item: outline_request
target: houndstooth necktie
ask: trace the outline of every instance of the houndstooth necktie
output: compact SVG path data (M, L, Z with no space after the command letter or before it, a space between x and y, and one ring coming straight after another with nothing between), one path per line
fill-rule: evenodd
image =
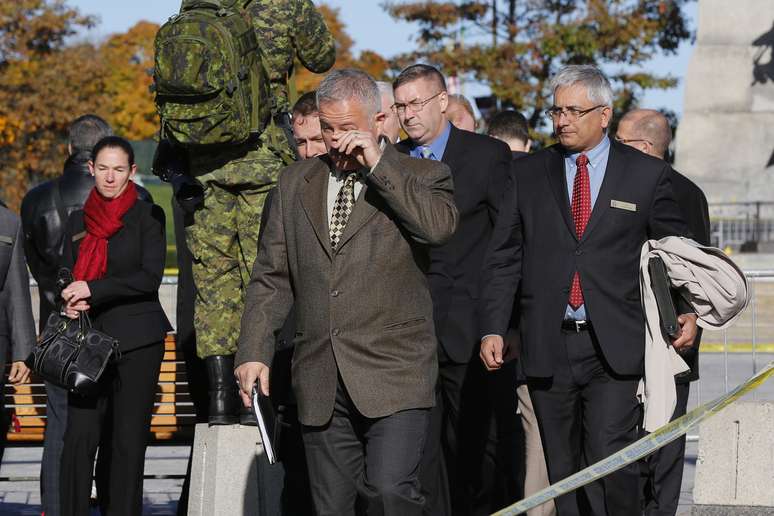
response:
M590 181L587 165L589 161L585 154L581 154L576 161L577 168L573 186L571 209L576 231L578 238L582 237L591 214L591 204ZM575 311L584 304L584 300L578 272L576 271L573 277L570 293L569 304Z
M356 173L351 173L346 178L343 185L338 193L332 210L329 228L332 249L335 250L343 233L355 203L354 186L356 179Z

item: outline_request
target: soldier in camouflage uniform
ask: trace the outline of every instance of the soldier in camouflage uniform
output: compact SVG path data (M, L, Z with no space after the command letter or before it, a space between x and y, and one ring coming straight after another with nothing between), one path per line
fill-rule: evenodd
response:
M236 422L240 404L233 375L233 356L236 350L242 312L244 292L257 252L257 240L265 194L276 182L280 169L295 159L295 149L282 126L287 124L289 106L288 81L296 57L311 72L322 73L330 69L335 60L334 39L311 0L254 0L248 7L270 81L272 102L272 122L261 135L240 146L224 147L210 153L190 153L190 172L205 186L203 206L193 213L193 223L186 228L186 240L193 257L193 276L197 291L194 320L197 342L197 352L207 365L210 393L210 424L230 424Z

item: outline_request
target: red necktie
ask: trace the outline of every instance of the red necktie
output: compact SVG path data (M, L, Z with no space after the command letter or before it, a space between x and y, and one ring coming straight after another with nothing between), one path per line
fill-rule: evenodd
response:
M591 214L591 203L590 182L587 165L588 165L588 158L585 154L581 154L576 160L576 172L573 187L571 207L572 216L575 224L576 233L579 239L582 237ZM573 278L570 293L569 304L575 311L584 304L583 294L581 288L579 275L576 270Z

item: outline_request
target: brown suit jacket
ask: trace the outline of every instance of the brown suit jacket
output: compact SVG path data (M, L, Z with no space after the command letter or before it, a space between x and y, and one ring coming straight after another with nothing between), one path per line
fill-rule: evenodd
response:
M275 348L275 333L281 328L291 306L295 304L297 323L292 372L301 423L316 426L327 423L332 414L339 373L358 411L370 418L383 417L405 409L432 407L437 373L436 342L431 298L425 274L429 263L428 246L444 244L454 233L458 216L453 197L453 185L449 168L442 163L405 157L389 145L363 187L335 253L331 250L327 214L327 194L330 171L326 156L295 163L281 173L247 291L236 363L255 361L271 364Z

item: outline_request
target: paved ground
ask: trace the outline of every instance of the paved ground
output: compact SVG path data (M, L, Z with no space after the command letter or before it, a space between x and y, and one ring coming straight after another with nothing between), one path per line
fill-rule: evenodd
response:
M40 504L38 476L41 447L12 447L7 449L0 473L0 515L40 515ZM182 483L180 478L164 478L185 473L189 448L184 446L155 446L148 449L146 464L146 474L154 477L145 480L143 515L174 515ZM702 380L692 388L688 409L721 395L725 391L726 371L723 353L704 353L700 356ZM687 516L690 511L695 467L698 445L694 442L688 442L679 516ZM729 387L733 387L750 377L754 368L751 354L731 353L729 357L727 372ZM749 395L750 399L774 400L774 381L770 381L753 394ZM757 370L774 359L774 353L759 353L756 357ZM696 434L697 430L689 433Z

